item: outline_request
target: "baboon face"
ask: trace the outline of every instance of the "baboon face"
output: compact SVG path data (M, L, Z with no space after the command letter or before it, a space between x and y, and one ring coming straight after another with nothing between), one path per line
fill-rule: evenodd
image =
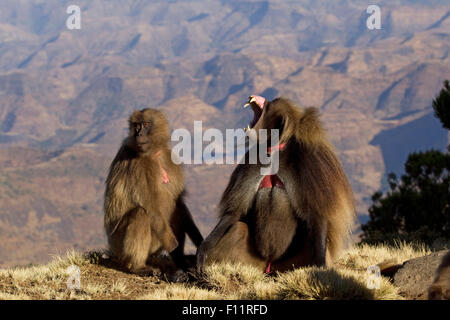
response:
M141 153L145 153L153 149L157 149L168 144L169 138L169 133L168 124L165 118L161 112L154 109L145 109L134 111L129 120L129 135L131 142L131 146L137 151Z

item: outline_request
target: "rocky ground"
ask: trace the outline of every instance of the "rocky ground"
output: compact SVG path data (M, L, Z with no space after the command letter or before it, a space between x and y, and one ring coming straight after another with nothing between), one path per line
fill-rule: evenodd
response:
M285 299L316 300L329 299L342 300L357 299L382 300L405 299L409 300L424 299L436 265L443 251L433 252L421 246L404 244L394 247L359 245L345 252L332 268L323 268L309 267L270 276L265 275L262 271L247 266L226 264L209 266L203 275L191 274L187 282L170 284L162 276L134 275L123 272L106 256L102 252L92 251L82 255L72 251L60 257L55 257L51 263L20 268L0 269L0 299L165 299L195 300L200 299ZM393 279L382 275L378 287L368 287L369 275L366 268L387 261L396 261L402 265ZM68 268L77 266L80 271L79 287L68 289L68 285L75 285Z

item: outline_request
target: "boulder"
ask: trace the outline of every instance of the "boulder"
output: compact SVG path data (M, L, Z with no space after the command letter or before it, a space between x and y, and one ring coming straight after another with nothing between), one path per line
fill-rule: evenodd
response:
M427 299L428 293L428 289L434 280L436 271L444 256L449 250L444 250L436 252L429 255L409 260L403 263L402 267L393 275L393 284L400 289L400 294L407 299L419 300L423 300Z

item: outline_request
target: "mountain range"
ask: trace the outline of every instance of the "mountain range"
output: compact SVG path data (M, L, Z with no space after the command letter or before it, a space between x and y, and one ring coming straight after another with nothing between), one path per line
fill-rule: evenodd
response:
M401 174L408 153L432 148L443 149L448 145L448 134L433 116L431 102L450 75L450 5L449 1L399 0L381 1L381 29L369 30L366 25L368 1L339 0L335 1L281 0L260 1L214 0L164 1L128 0L76 1L81 10L81 30L68 30L66 8L74 1L58 0L5 0L0 3L0 214L0 267L47 261L50 255L72 247L81 250L104 247L102 204L105 180L109 164L127 132L127 117L134 109L146 107L158 108L167 115L172 129L183 128L193 131L193 121L203 121L203 128L243 128L251 117L242 107L250 94L259 94L271 99L277 96L288 97L301 106L319 107L329 136L335 146L354 190L361 222L366 219L371 195L386 186L386 174L392 171ZM216 222L218 201L234 165L185 165L189 206L203 234L207 234Z

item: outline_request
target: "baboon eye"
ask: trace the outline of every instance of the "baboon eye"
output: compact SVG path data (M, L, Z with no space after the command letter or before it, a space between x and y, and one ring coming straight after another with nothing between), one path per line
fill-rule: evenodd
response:
M143 124L145 128L148 128L150 124L149 122L144 122Z

